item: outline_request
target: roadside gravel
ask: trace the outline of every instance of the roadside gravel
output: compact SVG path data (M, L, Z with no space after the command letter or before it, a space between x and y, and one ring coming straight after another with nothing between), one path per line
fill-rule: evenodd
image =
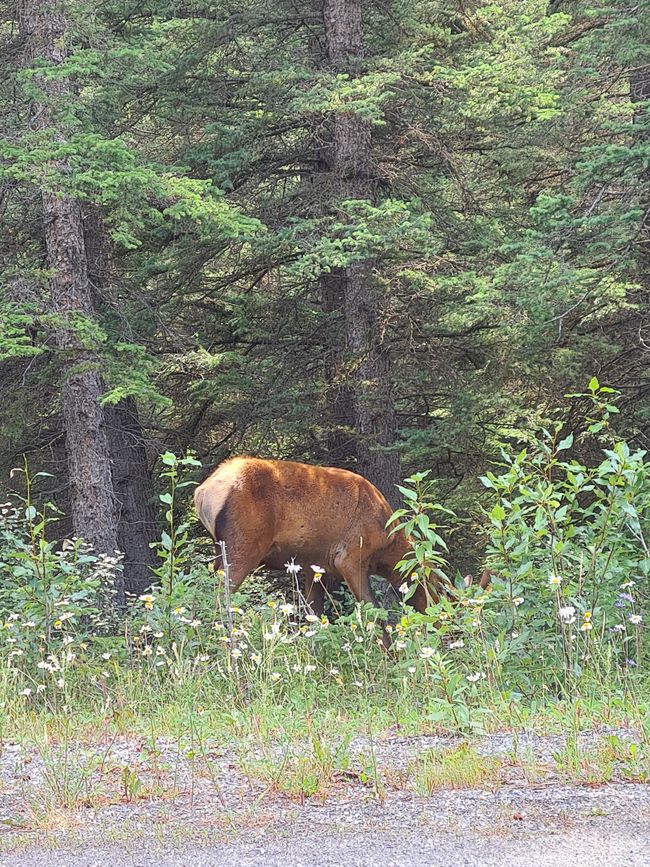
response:
M134 767L145 783L157 782L161 796L124 803L119 799L50 815L47 823L34 821L34 807L27 804L43 784L45 770L42 754L16 745L6 745L0 757L0 867L53 867L110 865L114 867L172 867L188 865L314 867L333 865L435 867L439 865L499 865L503 867L549 865L650 867L650 785L620 781L598 786L567 785L550 765L543 781L530 783L514 758L515 753L545 764L563 745L562 737L520 737L504 734L482 738L474 744L479 753L509 757L499 784L492 789L438 790L423 798L407 780L408 770L427 749L454 746L458 739L426 737L355 738L350 745L352 773L337 775L322 802L313 798L299 803L244 771L241 754L207 745L199 760L192 760L173 742L158 738L153 771L150 754L143 760L143 744L127 739L113 741L103 769L104 778L119 777L121 767ZM353 773L372 751L386 789L382 802ZM105 753L105 746L80 746L75 762L94 762ZM603 733L582 736L583 747L594 743ZM635 733L619 732L619 737L633 739Z

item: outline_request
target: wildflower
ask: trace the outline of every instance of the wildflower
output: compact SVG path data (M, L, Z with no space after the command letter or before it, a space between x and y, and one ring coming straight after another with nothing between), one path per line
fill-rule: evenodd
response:
M449 644L449 649L454 649L463 648L464 646L464 642L461 638L461 640L456 641Z
M150 610L153 608L153 604L155 597L151 594L143 594L139 596L139 601L143 602L145 608Z
M32 694L32 690L31 689L27 687L28 688L23 689L20 694L26 697L28 697Z
M24 626L30 628L35 628L36 625L32 620L25 622Z
M73 643L74 639L70 636L65 636L63 639L63 645L66 646L72 643Z
M316 630L311 629L306 631L304 633L306 637L314 637L312 636L316 635Z
M580 628L583 632L591 631L593 628L593 624L591 621L587 620L585 621L584 621Z
M322 575L326 572L323 568L317 565L311 565L311 568L314 573L313 580L316 582L320 582L322 579Z
M620 589L624 590L631 587L635 585L636 582L632 580L629 580L620 585Z
M620 624L615 624L611 629L612 632L620 632L625 631L626 628L624 624L618 623Z
M273 672L271 675L271 679L273 682L277 682L281 679L281 675L277 672Z
M53 622L55 623L53 624L56 629L60 629L62 626L62 622L60 618L59 618Z
M637 625L641 624L642 620L642 616L641 615L633 614L634 615L630 615L629 620L633 625Z
M363 643L363 637L359 635L358 634L355 638L355 643Z
M394 645L396 649L400 650L406 648L406 642L405 642L401 640L397 640Z
M481 673L479 672L480 673L476 673L469 675L467 675L466 679L470 682L474 683L478 681L481 677Z
M353 684L359 688L361 688L363 687L363 683L362 682L357 680L357 681L353 682L355 683Z
M407 582L403 582L400 586L399 588L399 592L403 594L407 593L409 589Z
M332 667L329 672L332 676L336 676L339 675L339 671L337 668L333 667Z
M622 592L624 593L619 594L619 599L622 601L626 601L630 603L634 603L634 598L631 594L627 592Z
M257 653L253 653L252 655L251 653L251 660L256 664L260 664L262 660L262 659L261 655Z
M37 694L38 693L42 693L46 688L44 684L39 684L36 689Z
M295 563L293 557L290 562L285 564L285 568L288 573L296 577L302 569L300 565Z
M423 659L428 659L432 658L435 654L435 650L428 646L426 646L421 649L420 656Z
M289 603L285 603L280 606L280 611L287 616L295 612L295 606Z
M209 655L207 654L201 654L198 658L199 663L200 662L205 662L209 661Z
M153 633L154 637L158 639L162 638L164 634L162 631L158 631Z
M319 622L319 618L316 615L312 614L307 614L305 619L310 623L314 623Z
M106 652L102 654L101 653L101 658L105 660L109 660L111 658L112 654L110 652Z
M524 598L520 596L513 599L513 604L517 607L524 603Z
M415 666L411 666L408 668L408 672L412 674L413 674L416 672L416 668Z
M587 622L591 621L592 617L592 612L590 611L585 611L583 615L584 620Z
M173 614L177 616L179 616L185 614L187 610L185 607L177 607L173 609ZM142 600L143 598L141 595L140 599Z
M575 609L572 605L558 608L558 614L560 619L563 623L570 624L574 623L576 619L575 614Z
M304 673L307 674L316 671L316 666L311 664L307 664L304 668Z
M239 648L235 648L232 650L232 654L231 654L234 659L238 659L242 656L242 652Z
M629 658L625 660L625 664L629 667L636 667L637 664L635 660Z
M548 581L549 586L553 587L557 587L561 584L562 580L561 576L553 574L549 576Z
M62 678L61 678L57 680L57 687L63 689L65 685L64 679Z
M201 621L200 620L195 618L190 622L190 626L195 629L197 628L201 625Z
M270 609L275 610L278 606L278 605L277 601L271 599L267 601L267 605Z
M321 618L321 626L326 629L329 625L329 621L327 617L328 616L323 615Z
M148 645L143 648L142 653L143 656L148 656L152 655L153 651L152 646Z

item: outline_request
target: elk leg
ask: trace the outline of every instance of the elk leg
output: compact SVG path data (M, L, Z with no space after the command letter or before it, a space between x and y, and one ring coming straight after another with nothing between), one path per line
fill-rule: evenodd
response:
M240 538L235 541L231 539L224 539L226 550L226 556L229 566L230 589L232 593L237 590L247 576L262 562L268 548L265 539L261 542L248 538ZM221 551L217 542L217 552Z
M334 565L348 586L357 601L362 602L370 603L375 607L380 607L370 585L369 574L369 561L365 560L359 560L349 555L346 555L336 558Z

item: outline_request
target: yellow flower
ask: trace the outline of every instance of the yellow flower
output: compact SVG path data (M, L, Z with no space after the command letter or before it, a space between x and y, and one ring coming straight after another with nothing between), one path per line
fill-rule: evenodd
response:
M585 621L590 621L592 618L592 612L590 611L585 611L583 616Z
M593 624L589 621L585 621L581 626L581 631L589 631L593 629Z
M57 619L54 623L54 627L58 629L59 629L62 627L62 623L61 619Z

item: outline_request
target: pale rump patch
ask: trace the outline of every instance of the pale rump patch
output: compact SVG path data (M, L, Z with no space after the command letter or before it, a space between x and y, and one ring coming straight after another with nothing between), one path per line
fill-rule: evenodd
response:
M214 539L216 519L227 500L229 493L241 484L241 476L246 461L242 458L233 458L219 466L194 492L194 500L196 509L201 522Z

